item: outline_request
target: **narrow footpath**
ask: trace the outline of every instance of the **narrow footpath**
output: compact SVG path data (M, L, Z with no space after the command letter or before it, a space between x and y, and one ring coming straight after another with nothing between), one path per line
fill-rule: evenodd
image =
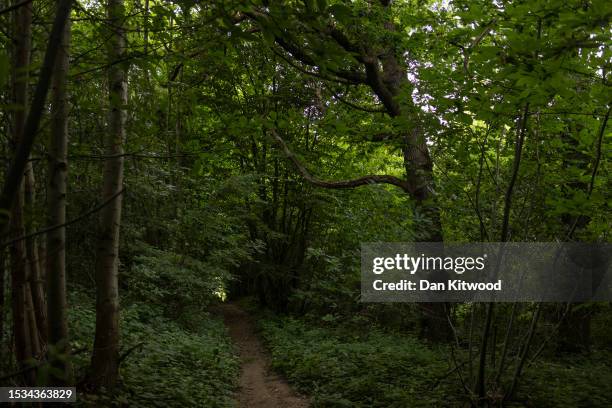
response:
M255 332L254 325L249 315L236 304L226 303L215 308L222 314L230 335L240 354L241 364L240 388L237 394L237 402L239 407L250 408L307 408L309 404L307 399L299 395L288 385L286 381L271 371L270 364L270 359L263 347Z

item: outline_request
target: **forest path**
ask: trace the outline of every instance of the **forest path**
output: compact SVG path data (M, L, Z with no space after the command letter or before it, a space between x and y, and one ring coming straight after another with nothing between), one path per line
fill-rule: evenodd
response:
M308 400L296 394L282 378L272 372L270 366L270 359L255 332L254 324L251 317L237 305L232 303L224 303L215 308L223 317L231 338L239 350L241 365L240 387L237 397L238 407L253 408L305 408L309 406Z

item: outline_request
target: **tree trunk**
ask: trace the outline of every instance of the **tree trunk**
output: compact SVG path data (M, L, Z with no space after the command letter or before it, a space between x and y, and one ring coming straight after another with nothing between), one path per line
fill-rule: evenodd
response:
M405 145L403 149L407 181L413 185L413 197L415 201L414 211L419 213L430 222L425 228L415 225L418 242L443 242L442 221L437 199L433 193L435 183L433 175L433 164L430 157L424 134L420 128L416 127L405 139ZM419 320L419 331L421 337L434 342L443 342L451 339L452 333L449 321L448 305L444 303L434 302L419 303L421 314ZM447 273L443 270L430 273L429 279L438 282L444 282L448 277Z
M18 364L23 368L27 366L30 360L39 353L38 342L38 332L34 315L28 281L28 271L25 244L23 240L18 240L10 246L11 263L12 301L13 328L15 347L15 354ZM23 190L21 189L15 201L11 219L9 236L14 237L23 236L25 232L22 209L23 205ZM25 374L25 382L29 385L35 385L35 371L31 370Z
M66 85L66 79L69 66L70 20L68 20L65 26L56 63L52 86L52 135L49 147L49 157L48 226L61 225L66 222L67 162L68 134L68 105ZM50 363L55 369L51 374L50 383L57 385L72 384L72 371L69 359L70 355L70 347L68 334L67 315L65 260L66 228L61 227L47 233L47 249L52 256L46 262L47 273L48 311L49 324L48 329L48 342L56 350L57 356L50 356Z
M4 361L4 351L5 349L3 340L4 338L4 321L6 308L5 301L6 303L5 292L6 275L5 260L5 252L4 248L0 248L0 357L1 361ZM8 347L5 348L8 349Z
M42 345L46 344L47 338L47 319L44 288L44 282L40 268L39 251L36 237L29 237L25 239L26 254L29 270L28 283L29 283L38 332ZM26 234L34 233L33 219L35 199L35 179L32 163L28 162L24 181L25 185L24 192L24 212L26 216L25 228Z
M25 124L21 123L15 123L15 127L20 126L22 130L18 133L21 137L16 147L15 153L6 174L0 197L0 236L6 236L10 227L11 212L15 201L20 189L29 158L38 130L45 106L46 98L59 45L62 31L71 9L72 0L59 0L57 10L45 52L43 63L30 108ZM23 44L30 44L31 4L26 2L19 6L20 10L26 10L25 14L29 14L29 19L22 16L21 12L17 13L16 32L14 40L16 50L20 49ZM26 58L29 63L29 49L27 53L21 50L15 55L16 66ZM21 115L25 118L25 110L16 111L16 116ZM22 68L28 66L21 64ZM14 70L20 74L18 69Z
M107 200L114 195L118 196L102 209L96 261L96 329L93 356L92 356L90 384L95 388L103 387L112 388L116 383L118 374L119 323L118 272L119 259L118 254L122 199L119 193L123 183L123 143L125 132L127 93L127 69L121 64L114 64L109 69L108 79L110 112L106 151L109 158L106 160L104 173L103 200ZM110 63L121 59L125 51L124 29L122 27L125 12L122 0L108 0L107 9L109 24L114 34L109 43L108 55Z
M419 123L419 118L415 115L411 115L412 128L403 135L403 146L402 150L407 183L411 192L411 197L415 202L414 211L419 213L430 222L425 226L416 225L416 236L418 242L443 242L443 232L440 211L434 191L435 182L433 171L433 164L426 141L426 135ZM402 106L396 99L404 88L410 85L407 78L406 65L400 62L404 58L392 49L388 49L381 60L383 71L380 79L390 93L387 97L387 110L392 117L410 114L415 107L411 106ZM450 325L447 305L443 303L421 303L420 307L421 313L420 320L420 335L428 340L437 342L449 340L452 334ZM431 279L437 281L444 281L447 275L443 270L432 273ZM393 22L387 22L384 28L390 31L396 31ZM375 83L370 83L375 92L380 85ZM383 96L378 92L379 97Z
M23 240L18 240L10 245L11 263L13 325L16 358L19 365L25 367L30 359L34 358L39 352L38 333L36 325L28 281L28 267L25 244ZM14 113L13 138L14 143L18 144L22 137L24 130L28 104L28 71L30 67L32 11L32 4L27 4L16 10L15 25L13 87L13 98L15 105L19 107ZM24 202L24 185L23 180L18 186L17 194L12 206L9 237L22 237L25 233L23 212ZM30 385L35 384L35 371L31 370L25 376L25 382Z

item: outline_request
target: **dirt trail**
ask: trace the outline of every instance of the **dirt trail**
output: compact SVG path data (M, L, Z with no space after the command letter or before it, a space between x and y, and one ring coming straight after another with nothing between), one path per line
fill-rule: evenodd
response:
M240 387L237 397L238 406L248 408L305 408L309 406L307 399L296 394L284 380L271 371L269 358L255 333L254 325L248 314L235 304L227 303L215 308L222 314L231 337L234 343L239 349L242 368L240 379Z

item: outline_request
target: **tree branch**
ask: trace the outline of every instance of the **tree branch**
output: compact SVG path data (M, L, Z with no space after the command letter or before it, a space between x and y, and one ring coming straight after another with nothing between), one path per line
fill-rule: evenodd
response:
M24 1L17 3L13 5L0 10L0 15L10 12L28 4L32 2L34 0L24 0Z
M608 109L603 119L600 129L598 133L598 137L596 147L596 151L595 160L591 174L590 182L588 186L587 193L587 200L591 195L595 185L595 181L599 167L601 156L602 150L601 152L603 138L607 124L608 120L612 110L612 106L608 108ZM582 216L578 215L575 219L566 237L566 240L569 240L573 235L575 231Z
M285 56L282 52L278 50L273 47L272 50L274 54L280 57L292 67L301 72L307 75L319 78L323 80L335 82L342 84L351 85L355 85L354 82L348 81L345 79L339 78L335 78L321 74L321 73L311 71L302 67L296 62L292 61L289 57Z
M396 186L400 188L404 191L410 194L413 192L410 186L406 181L394 176L388 175L369 175L354 179L349 180L329 181L320 180L311 174L288 147L283 139L278 134L275 129L271 129L270 133L278 144L285 155L292 162L303 178L312 184L320 187L332 189L346 189L353 188L365 185L376 184L388 184Z
M15 238L0 244L0 249L7 247L12 244L16 242L30 238L61 228L63 228L76 223L89 216L99 211L103 208L108 205L124 192L125 189L121 189L121 190L111 196L107 199L101 203L75 218L72 219L62 224L58 224Z
M389 89L384 85L378 66L378 58L369 56L371 57L364 58L363 62L366 71L367 83L380 99L390 116L395 117L399 116L401 112L400 108Z
M275 42L287 52L291 54L295 59L306 65L314 67L319 67L320 65L316 60L303 49L297 45L280 36L276 33L273 33ZM367 77L360 72L352 70L328 69L328 71L339 78L356 85L361 84L365 84ZM261 20L265 19L269 21L270 17L267 13L255 11L245 13L249 18L253 20L261 26Z
M355 55L353 55L359 62L363 62L363 51L356 44L352 43L346 35L341 31L335 27L330 25L328 28L328 34L346 51Z
M287 41L283 38L275 35L275 42L278 44L296 59L305 64L311 66L320 66L311 56L294 44ZM361 84L365 84L368 78L358 71L342 70L328 69L332 74L351 83L356 85Z
M139 348L142 349L142 347L146 344L143 342L139 342L121 354L118 360L118 363L120 366L122 362L134 351Z

